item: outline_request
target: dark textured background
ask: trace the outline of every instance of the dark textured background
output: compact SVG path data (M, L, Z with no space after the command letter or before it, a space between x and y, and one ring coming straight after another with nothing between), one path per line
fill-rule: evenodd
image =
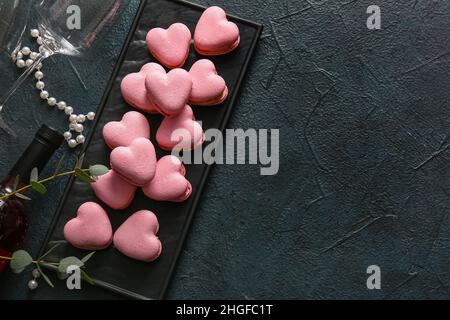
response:
M265 30L229 124L230 128L280 128L280 170L277 176L261 177L257 165L215 166L212 171L168 293L168 298L313 298L449 298L450 221L447 210L450 205L449 130L450 5L447 1L403 0L318 1L314 0L234 1L197 1L206 5L219 4L230 13L263 23ZM71 60L81 76L81 83L65 57L56 57L43 70L53 76L46 81L57 92L64 92L64 99L87 111L97 106L137 6L137 1L131 1L126 13L102 43L95 60L100 66L94 68L86 61ZM5 175L40 123L63 123L61 116L40 103L29 81L5 112L8 122L14 124L20 136L14 139L1 135L0 172ZM78 298L115 297L102 292L87 297L81 292L70 293L62 288L53 290L43 289L30 294L25 288L29 273L18 276L9 272L0 276L0 296L4 298ZM32 226L27 248L37 252L66 182L62 181L51 186L52 197L35 196ZM367 291L365 269L373 263L382 268L382 291ZM380 5L382 12L382 30L370 31L366 28L366 8L372 4ZM3 77L16 76L10 68Z

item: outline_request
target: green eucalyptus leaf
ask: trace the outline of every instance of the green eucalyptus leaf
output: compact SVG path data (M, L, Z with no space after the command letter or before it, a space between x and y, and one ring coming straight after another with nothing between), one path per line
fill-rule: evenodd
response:
M59 159L54 172L54 176L55 176L60 173L61 168L64 160L64 153L60 159Z
M94 283L92 279L90 277L84 270L80 268L80 272L82 279L83 279L91 285L94 285Z
M98 177L103 175L109 172L109 168L103 165L97 165L99 164L90 166L89 170L91 175L94 176Z
M81 169L80 168L76 168L75 171L76 176L82 180L86 182L90 183L95 181L91 176Z
M18 192L17 191L14 195L18 198L29 201L32 199Z
M75 265L81 268L82 267L84 266L84 262L79 259L78 258L73 256L69 256L69 257L64 258L60 261L60 265L58 267L58 271L62 273L67 273L67 268L72 265Z
M85 263L97 252L94 251L90 253L85 256L80 260L84 263Z
M78 158L76 163L75 168L82 168L83 162L84 162L85 154L84 152L83 154L81 154L79 158Z
M54 245L46 252L39 258L39 261L41 261L57 248L61 243L57 243Z
M33 181L30 183L33 189L39 193L44 194L47 192L47 188L41 183L36 181Z
M39 181L38 180L38 168L34 167L36 168L33 168L30 174L30 183L33 182Z
M21 273L27 266L31 264L33 260L29 253L27 251L23 250L17 250L19 251L15 251L12 255L12 259L10 262L10 267L14 273Z
M45 274L40 266L39 262L37 265L37 269L38 269L40 273L43 278L47 283L50 287L54 288L54 285L53 284L46 274Z

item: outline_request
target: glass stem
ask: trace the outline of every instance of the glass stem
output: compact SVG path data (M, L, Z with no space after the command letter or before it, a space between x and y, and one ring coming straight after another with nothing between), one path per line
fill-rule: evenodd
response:
M42 62L46 58L43 56L41 56L33 62L33 64L28 67L24 71L20 76L13 84L9 90L0 98L0 111L2 111L6 103L19 87L28 77L33 71L38 64ZM17 138L17 135L13 129L9 126L0 114L0 128L2 129L12 136Z

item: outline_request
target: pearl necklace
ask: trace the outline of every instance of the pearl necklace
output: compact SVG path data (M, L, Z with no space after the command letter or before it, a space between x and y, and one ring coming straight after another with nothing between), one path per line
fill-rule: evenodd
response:
M41 71L42 67L42 63L36 64L34 76L37 81L36 84L36 89L40 91L40 98L47 101L48 106L55 106L62 111L68 116L69 124L69 130L63 133L69 147L73 148L85 142L85 137L82 133L84 129L83 123L87 120L93 121L95 117L95 112L90 112L85 115L83 114L75 114L73 107L67 105L67 103L63 101L59 101L55 98L50 96L48 91L44 90L45 84L43 80L45 74ZM30 48L25 46L19 50L15 50L12 54L11 57L18 68L30 67L35 61L41 57L47 58L50 54L43 46L43 41L39 34L39 30L33 28L30 33L31 37L35 38L37 43L39 46L39 52L33 52Z

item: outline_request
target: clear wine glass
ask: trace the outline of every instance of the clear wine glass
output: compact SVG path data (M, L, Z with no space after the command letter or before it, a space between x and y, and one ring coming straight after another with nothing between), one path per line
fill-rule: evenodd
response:
M10 34L0 26L0 41L3 33L7 43L3 50L11 55L18 52L25 41L31 41L29 35L30 29L37 28L43 44L39 47L40 56L29 66L24 71L5 93L0 98L0 112L4 108L5 104L23 82L43 60L54 54L60 54L72 56L83 56L94 44L100 33L109 27L123 6L123 0L103 0L99 1L89 0L42 0L38 1L24 0L0 0L0 23L4 23L10 29L14 28L14 34ZM0 117L0 126L12 134L11 130ZM9 20L2 21L2 17L9 17ZM20 8L14 4L20 2ZM15 21L13 16L21 18ZM14 68L12 61L10 67Z
M30 14L32 6L32 0L19 0L15 1L7 0L0 0L0 68L4 74L11 66L11 56L16 54L20 49L24 35L25 34L29 24ZM0 113L0 127L10 134L14 136L14 132L6 123ZM0 111L4 108L0 98Z

